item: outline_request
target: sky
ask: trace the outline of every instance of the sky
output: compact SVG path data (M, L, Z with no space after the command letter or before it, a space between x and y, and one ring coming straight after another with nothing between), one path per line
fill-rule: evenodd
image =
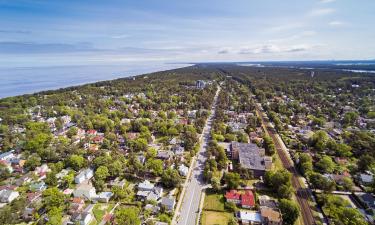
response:
M261 0L188 0L130 0L0 0L0 67L66 66L81 65L105 65L142 62L161 62L165 63L182 62L249 61L287 60L375 59L375 0Z

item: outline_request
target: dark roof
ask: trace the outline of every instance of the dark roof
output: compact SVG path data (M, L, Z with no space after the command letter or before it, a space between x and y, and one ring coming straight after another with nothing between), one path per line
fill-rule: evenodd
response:
M265 150L261 148L259 148L256 144L250 143L244 143L232 142L232 149L238 151L239 159L239 161L242 167L247 169L256 170L266 170L266 168L264 162L264 158Z

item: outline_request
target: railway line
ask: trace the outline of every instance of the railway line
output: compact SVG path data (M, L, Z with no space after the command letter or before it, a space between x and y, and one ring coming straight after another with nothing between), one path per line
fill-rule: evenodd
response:
M287 155L287 153L283 146L280 142L280 139L276 137L277 133L266 125L269 124L269 121L262 113L258 106L256 110L262 122L262 126L265 131L272 139L275 145L277 152L282 163L284 168L288 170L292 175L292 185L296 192L296 198L300 207L301 211L302 220L305 225L312 225L316 224L314 216L311 208L308 201L309 201L311 194L310 189L302 187L299 181L299 174L296 168Z

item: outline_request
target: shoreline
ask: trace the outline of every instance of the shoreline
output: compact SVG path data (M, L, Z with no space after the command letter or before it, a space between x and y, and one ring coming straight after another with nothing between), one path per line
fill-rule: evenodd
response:
M144 75L159 72L183 68L195 65L193 64L173 64L165 63L148 66L138 66L133 67L126 65L109 65L89 66L85 65L81 66L67 66L45 67L28 67L6 68L0 68L0 83L4 89L0 93L0 100L27 95L32 95L49 91L56 91L61 89L72 88L92 84L99 82L108 81ZM16 74L21 71L15 79L11 79L10 75L2 74L7 71L10 71ZM40 73L39 77L32 74L33 70ZM105 71L94 71L98 68ZM52 69L51 76L48 72ZM22 73L29 73L26 75L22 75ZM78 69L83 71L73 71ZM108 68L109 72L104 70ZM37 80L32 82L29 80L33 80ZM72 79L70 82L68 78ZM21 89L23 91L16 91Z

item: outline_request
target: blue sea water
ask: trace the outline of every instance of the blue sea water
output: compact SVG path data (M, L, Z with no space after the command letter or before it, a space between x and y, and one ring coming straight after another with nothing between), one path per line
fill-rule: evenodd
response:
M119 78L137 75L153 72L189 66L188 64L140 63L135 64L123 65L83 66L68 66L44 67L0 68L0 98L25 94L35 93L39 91L55 89L99 81Z

